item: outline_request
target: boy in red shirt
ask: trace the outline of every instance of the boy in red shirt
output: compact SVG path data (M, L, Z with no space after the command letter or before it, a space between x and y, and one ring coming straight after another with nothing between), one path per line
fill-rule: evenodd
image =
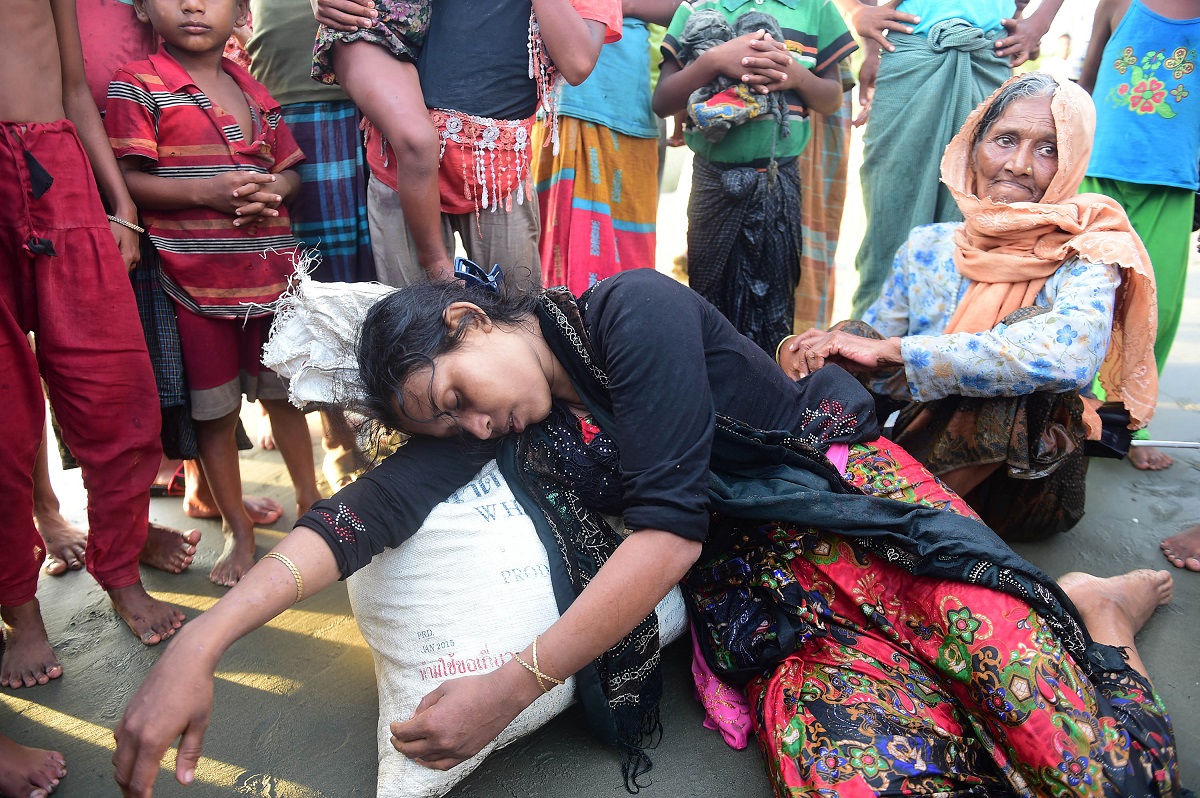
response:
M178 329L202 464L223 520L226 548L210 575L212 582L232 587L254 563L253 523L243 504L235 432L243 394L267 408L276 440L295 487L298 515L318 499L311 443L303 414L287 401L285 383L259 363L271 320L269 305L286 289L296 247L284 202L296 194L300 177L290 168L304 159L281 117L278 105L246 71L222 56L226 39L247 16L246 0L213 0L202 5L180 0L135 0L139 20L152 25L164 43L158 53L118 70L110 84L105 126L127 184L161 259L163 287L176 303Z

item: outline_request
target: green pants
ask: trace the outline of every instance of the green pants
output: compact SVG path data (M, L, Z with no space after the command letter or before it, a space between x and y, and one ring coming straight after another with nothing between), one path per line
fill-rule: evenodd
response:
M1189 241L1196 193L1189 189L1143 184L1088 176L1080 188L1081 193L1100 193L1117 200L1125 209L1135 230L1141 238L1150 256L1157 288L1158 320L1155 355L1160 374L1164 367L1180 322L1189 260Z

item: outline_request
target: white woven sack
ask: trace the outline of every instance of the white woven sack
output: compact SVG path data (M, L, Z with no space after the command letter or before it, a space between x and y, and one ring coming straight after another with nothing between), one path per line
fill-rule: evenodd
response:
M299 273L293 277L293 288L274 304L275 316L268 341L263 348L262 363L289 380L289 398L298 408L312 402L343 404L362 398L355 347L359 330L370 307L379 299L396 289L376 283L321 283Z
M490 752L527 735L567 708L573 701L574 679L540 697L476 756L448 771L434 771L415 764L397 752L390 743L390 722L411 717L421 699L448 678L491 671L503 664L559 618L551 584L547 556L536 531L493 460L471 482L432 511L419 531L399 547L382 553L347 581L353 612L374 657L379 691L378 750L378 798L438 798L473 771ZM676 587L659 606L660 635L664 645L685 633L687 620L682 596Z

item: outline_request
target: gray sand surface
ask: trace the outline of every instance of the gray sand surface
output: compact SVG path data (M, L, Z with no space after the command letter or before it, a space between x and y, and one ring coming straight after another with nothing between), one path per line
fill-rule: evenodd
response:
M196 785L185 790L173 781L169 761L160 774L157 795L208 798L240 795L306 798L374 795L376 698L372 659L351 617L344 587L339 584L238 643L223 660L216 686L214 712ZM70 772L57 794L66 798L94 798L119 794L112 778L112 728L160 651L142 646L119 621L107 599L88 575L78 573L59 578L43 577L39 591L48 631L64 666L65 676L45 687L0 691L0 731L25 743L64 751ZM1167 473L1141 473L1120 461L1093 461L1089 476L1087 515L1077 528L1045 544L1020 546L1020 552L1054 576L1075 569L1108 576L1143 567L1169 567L1158 551L1159 540L1200 519L1200 452L1184 451ZM701 725L701 708L692 700L686 644L676 643L665 654L664 740L654 755L653 784L642 793L646 798L765 798L771 794L756 747L737 753ZM460 798L623 796L617 754L592 742L579 709L573 708L533 735L495 754L451 794ZM1136 642L1175 721L1185 787L1200 783L1200 573L1176 572L1175 603L1156 612ZM1194 255L1189 296L1152 431L1156 438L1200 439L1200 259ZM182 577L142 569L147 589L194 617L224 593L206 578L221 549L220 524L205 520L197 563ZM255 450L242 458L246 492L272 496L288 508L291 491L278 453ZM687 174L677 192L664 196L659 264L665 270L682 247ZM839 309L843 314L855 279L851 265L862 223L853 180L839 260ZM55 476L69 519L83 522L85 501L76 472ZM154 499L150 510L156 522L189 527L177 499ZM293 512L259 532L259 555L267 552L291 526ZM246 417L253 436L253 410Z

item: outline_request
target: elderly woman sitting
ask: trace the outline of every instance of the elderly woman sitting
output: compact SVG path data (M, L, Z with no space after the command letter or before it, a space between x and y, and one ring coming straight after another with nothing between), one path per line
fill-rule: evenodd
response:
M875 392L906 401L894 429L894 439L965 498L992 528L1010 538L1034 539L1068 529L1082 517L1086 461L1081 448L1086 435L1099 432L1099 419L1078 395L1098 377L1109 398L1125 405L1133 428L1143 427L1153 413L1158 388L1152 350L1157 310L1149 258L1120 205L1103 196L1077 194L1091 150L1095 118L1093 103L1083 90L1038 72L1011 79L969 117L943 157L942 177L957 201L966 221L917 227L897 254L892 276L862 322L843 322L828 332L812 330L783 342L779 362L796 378L831 361L857 371Z

